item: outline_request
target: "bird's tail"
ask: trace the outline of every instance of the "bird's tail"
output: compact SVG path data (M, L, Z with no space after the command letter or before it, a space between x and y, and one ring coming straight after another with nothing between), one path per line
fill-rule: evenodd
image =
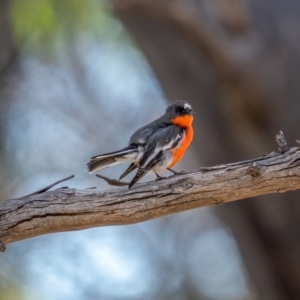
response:
M135 176L132 180L129 185L129 189L130 188L139 180L147 174L148 170L143 169L139 168L136 175Z
M131 163L131 164L120 177L119 180L121 180L130 173L138 167L139 166L135 163Z
M92 157L87 165L87 167L90 173L93 173L105 168L118 164L122 162L130 162L134 160L138 153L138 151L135 147L129 146L128 147L121 149L121 150Z

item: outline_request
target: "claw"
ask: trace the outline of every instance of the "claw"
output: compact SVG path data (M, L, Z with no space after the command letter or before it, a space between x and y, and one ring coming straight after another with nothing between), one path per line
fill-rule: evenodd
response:
M157 177L155 181L159 181L162 180L167 179L167 177L163 177L159 175L156 173L155 173Z
M173 176L169 176L171 177L185 174L186 172L185 171L181 171L179 172L175 171L170 168L166 168L174 174Z
M158 181L163 180L169 178L167 177L162 177L160 176L156 178L155 181Z

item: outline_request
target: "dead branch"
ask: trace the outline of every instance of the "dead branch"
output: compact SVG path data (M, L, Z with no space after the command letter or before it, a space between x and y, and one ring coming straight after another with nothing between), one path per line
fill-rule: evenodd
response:
M136 186L129 190L125 187L110 189L93 189L77 190L72 188L55 190L0 202L0 251L4 251L6 244L48 233L77 230L100 226L131 224L194 208L214 205L270 193L279 193L300 189L300 148L294 147L282 153L272 153L256 159L236 163L221 165L210 168L202 168L198 171L168 178L164 180L145 183ZM280 132L281 138L277 140L279 146L288 149L283 135Z
M45 192L50 189L56 185L60 183L71 179L75 177L74 175L71 175L67 177L53 183L43 188L28 195L26 196L29 196L39 194ZM64 186L63 188L65 188Z

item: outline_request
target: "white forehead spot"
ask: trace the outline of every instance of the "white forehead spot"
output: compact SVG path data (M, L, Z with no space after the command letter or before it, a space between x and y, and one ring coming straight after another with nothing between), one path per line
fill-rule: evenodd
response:
M191 109L191 106L189 104L185 103L184 106L185 111L187 109Z

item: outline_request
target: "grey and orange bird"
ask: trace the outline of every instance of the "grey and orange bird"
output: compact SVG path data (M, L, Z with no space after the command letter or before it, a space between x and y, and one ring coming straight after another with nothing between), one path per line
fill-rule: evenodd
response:
M192 123L193 119L191 106L187 101L179 100L168 106L164 115L139 129L131 136L128 146L120 150L114 152L98 155L91 158L87 166L91 174L108 167L121 163L131 163L127 170L120 176L120 180L138 167L137 173L129 184L129 189L147 173L151 170L160 178L159 174L167 169L176 174L171 168L182 158L186 150L190 144L193 138L193 132Z

